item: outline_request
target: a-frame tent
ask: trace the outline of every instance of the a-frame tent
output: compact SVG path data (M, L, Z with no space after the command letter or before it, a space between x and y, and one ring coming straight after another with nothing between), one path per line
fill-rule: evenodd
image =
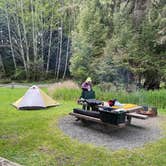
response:
M30 87L25 94L25 95L12 104L14 106L18 109L28 109L26 110L32 109L30 110L37 109L43 109L45 108L59 105L59 103L57 102L46 94L46 93L41 90L41 89L34 85L35 86Z

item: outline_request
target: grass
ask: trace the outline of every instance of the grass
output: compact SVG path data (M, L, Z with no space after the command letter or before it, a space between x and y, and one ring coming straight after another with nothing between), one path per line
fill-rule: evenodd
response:
M4 157L21 164L27 166L61 166L63 165L70 166L74 165L89 166L141 166L139 165L145 166L149 165L154 166L161 166L166 165L166 138L161 139L154 143L150 143L141 148L136 148L132 150L127 150L123 149L114 152L100 147L96 147L92 145L88 144L82 144L75 140L71 139L67 136L59 129L57 124L59 118L69 113L76 105L75 101L68 100L62 100L62 97L59 97L59 101L62 105L58 107L51 108L46 110L34 111L19 111L14 108L9 104L16 100L23 95L26 89L16 89L0 88L0 156ZM166 135L166 121L161 125ZM166 110L162 109L160 110L164 116Z
M96 93L96 98L100 100L108 101L108 100L116 98L118 100L122 103L132 103L140 105L153 106L158 108L165 109L166 107L166 90L162 89L163 90L149 91L138 91L130 93L129 93L122 91L117 91L119 92L113 91L102 92L99 88L94 88ZM58 88L57 88L56 89L52 89L52 93L55 98L58 98L62 100L77 100L81 93L81 90L79 89Z

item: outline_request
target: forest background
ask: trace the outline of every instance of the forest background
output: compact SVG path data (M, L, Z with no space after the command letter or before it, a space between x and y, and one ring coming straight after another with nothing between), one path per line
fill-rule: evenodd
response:
M105 84L110 83L117 87L122 86L128 88L133 84L145 89L158 89L165 86L166 78L166 5L165 0L47 0L0 0L0 80L11 81L32 81L55 80L74 79L80 82L84 80L88 76L92 77L94 84Z

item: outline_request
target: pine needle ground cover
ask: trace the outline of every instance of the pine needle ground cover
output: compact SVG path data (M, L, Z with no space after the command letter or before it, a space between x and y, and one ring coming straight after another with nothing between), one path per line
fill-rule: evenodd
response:
M106 166L110 165L114 166L129 165L136 166L145 165L160 166L166 165L166 138L163 138L153 143L146 144L144 147L137 148L130 150L126 150L124 149L116 151L113 151L99 147L94 146L89 144L82 144L75 140L71 139L62 132L58 127L58 119L66 115L71 111L73 107L76 107L76 101L66 100L60 100L61 106L38 111L19 111L12 107L11 103L21 97L25 93L26 89L18 89L0 88L0 156L4 157L8 159L26 166L45 166L78 165L93 166L91 165L100 166ZM162 117L166 116L166 109L159 109L159 113L162 113ZM163 122L161 125L165 134L166 134L166 122Z

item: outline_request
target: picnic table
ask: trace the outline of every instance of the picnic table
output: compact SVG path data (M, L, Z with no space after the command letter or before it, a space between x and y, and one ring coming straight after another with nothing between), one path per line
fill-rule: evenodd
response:
M85 104L89 106L89 105L93 107L91 111L88 110L87 109L85 113L83 111L82 113L80 109L74 109L80 111L68 113L71 115L77 118L76 119L76 120L80 120L84 122L89 121L99 123L105 125L120 127L120 128L124 127L129 124L131 124L131 122L132 118L136 118L141 120L145 120L149 117L146 115L142 115L138 113L139 111L144 109L143 106L138 106L131 108L125 109L125 122L120 123L115 125L114 124L110 124L107 122L103 122L100 117L99 119L98 113L94 113L96 112L100 112L102 110L107 109L111 111L112 108L104 105L101 101L93 99L89 100L85 100L79 104ZM91 112L92 116L88 115L88 114L90 114ZM93 116L93 114L96 114L96 116ZM93 110L93 109L97 109L95 110ZM85 111L85 110L81 110L84 111ZM84 106L85 109L85 105ZM115 108L114 110L116 110ZM86 112L87 114L85 114ZM108 112L109 114L109 111Z

